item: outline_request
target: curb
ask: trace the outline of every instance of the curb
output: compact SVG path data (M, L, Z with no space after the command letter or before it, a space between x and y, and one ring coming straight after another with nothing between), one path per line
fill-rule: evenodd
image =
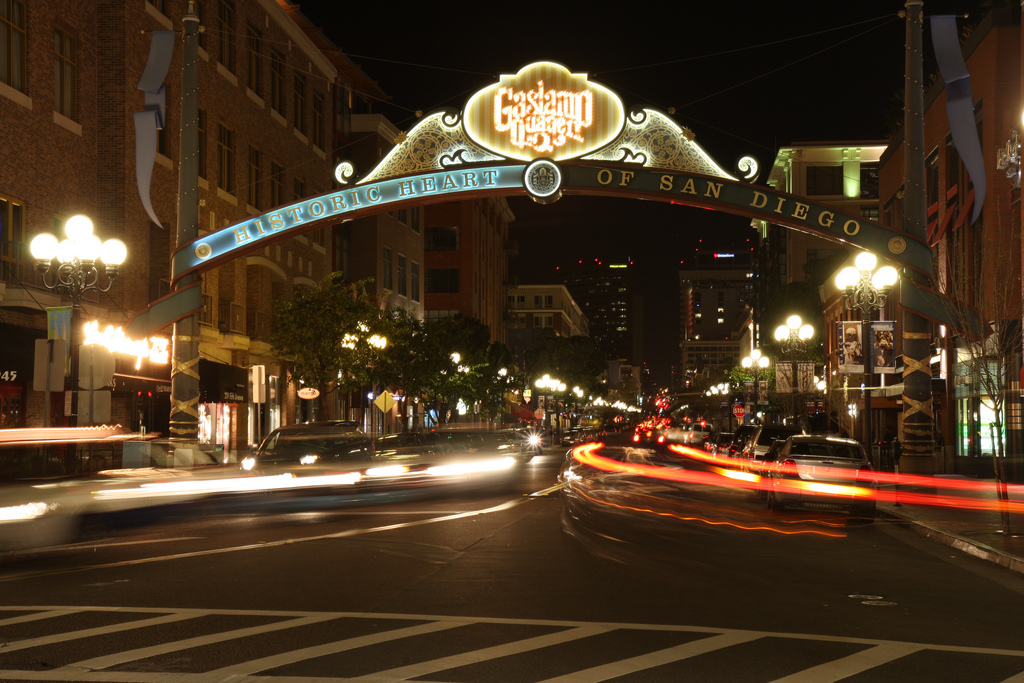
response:
M909 522L911 530L918 534L946 545L972 556L992 563L1024 575L1024 560L1015 556L981 543L934 527L905 515L900 514L894 511L878 509L879 516Z

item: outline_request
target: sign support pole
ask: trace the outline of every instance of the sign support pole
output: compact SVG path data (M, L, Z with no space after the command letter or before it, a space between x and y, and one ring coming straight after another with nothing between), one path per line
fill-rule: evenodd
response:
M179 184L177 238L178 248L198 237L198 151L199 147L198 126L198 38L199 18L196 13L194 0L189 1L183 20L183 50L179 168ZM171 441L198 444L198 427L199 377L197 369L199 360L199 328L196 314L192 313L174 324L171 379L171 404L169 428ZM199 275L191 274L176 282L175 289L181 289L195 282Z

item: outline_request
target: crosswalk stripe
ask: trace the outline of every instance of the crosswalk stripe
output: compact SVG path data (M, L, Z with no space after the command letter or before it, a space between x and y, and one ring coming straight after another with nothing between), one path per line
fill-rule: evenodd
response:
M923 646L910 643L884 643L876 646L830 662L825 663L776 680L771 683L828 683L841 680L922 650Z
M248 675L318 657L413 636L436 632L467 625L470 622L454 621L428 622L428 623L342 640L240 663L208 672L210 676Z
M501 645L485 648L376 673L370 678L381 680L406 680L445 670L511 655L518 654L541 648L564 643L608 632L608 629L597 626L581 627L559 632L515 641Z
M537 683L595 683L703 654L724 648L756 640L764 636L756 633L731 632L718 636L710 637L638 656L579 671L543 681Z
M335 619L330 615L312 615L305 617L251 627L221 632L214 634L195 637L148 647L135 649L103 656L66 665L63 669L88 670L98 670L129 662L214 643L221 642L287 629L300 627Z
M3 648L4 653L41 646L49 645L84 638L137 629L146 627L166 624L195 618L202 615L197 612L171 614L142 620L137 620L111 625L86 629L8 643Z
M81 610L71 609L56 609L47 611L7 618L8 619L0 619L0 626L6 626L62 616L79 613Z

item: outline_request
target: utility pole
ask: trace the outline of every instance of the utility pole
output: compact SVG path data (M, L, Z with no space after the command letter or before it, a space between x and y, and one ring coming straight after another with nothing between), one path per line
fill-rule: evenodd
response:
M179 186L177 236L178 248L198 237L198 154L199 148L198 125L198 41L199 18L195 9L195 0L189 0L183 20L183 46L181 92L181 124L179 158ZM193 313L174 324L171 381L171 404L169 428L173 442L198 444L199 360L199 332L197 316ZM199 275L188 275L176 284L177 290L194 282Z
M935 473L938 469L934 454L934 421L930 363L931 326L921 315L904 310L902 327L904 368L903 375L903 411L901 416L902 470L909 473ZM904 134L904 230L909 236L923 240L926 236L927 211L925 181L923 67L923 0L906 0L906 40ZM902 277L916 277L907 270Z

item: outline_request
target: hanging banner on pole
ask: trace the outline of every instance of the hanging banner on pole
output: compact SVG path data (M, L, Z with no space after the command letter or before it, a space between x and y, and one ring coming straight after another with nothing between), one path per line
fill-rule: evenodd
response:
M793 392L794 386L793 363L789 361L777 361L775 365L776 371L776 393L781 394L788 394Z
M855 321L842 321L837 323L838 327L839 350L840 356L838 369L840 374L860 374L864 372L864 363L862 338L862 323Z
M895 321L872 321L870 325L870 336L873 372L891 374L896 372L895 363L895 349L894 345L895 331Z
M815 365L813 361L797 361L797 384L799 393L810 393L815 390L814 381L814 369Z

